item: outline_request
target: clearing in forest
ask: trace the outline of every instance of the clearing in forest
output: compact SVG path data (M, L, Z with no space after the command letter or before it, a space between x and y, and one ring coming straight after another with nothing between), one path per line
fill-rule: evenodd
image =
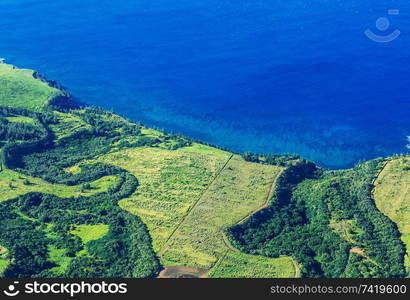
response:
M148 228L152 237L154 250L158 252L191 209L194 204L201 196L216 175L226 163L231 155L227 152L200 145L174 151L158 148L144 147L127 149L105 155L99 158L98 161L118 166L135 175L139 182L139 186L136 192L130 197L119 202L121 207L141 217Z
M23 108L37 111L41 111L42 108L48 104L51 99L63 94L63 91L50 87L47 83L33 77L34 71L26 69L19 69L11 65L0 63L0 106L11 106L17 108Z
M107 191L110 186L114 184L115 180L115 176L109 176L103 177L90 183L89 189L84 189L83 185L69 186L58 184L52 184L41 179L25 175L19 173L11 170L6 169L0 172L0 201L3 201L15 198L22 195L32 192L37 192L54 195L63 198L68 198L78 196L86 196L88 197L95 194Z
M138 178L139 186L134 195L120 201L120 206L141 217L147 225L153 240L154 249L159 254L162 264L168 267L168 273L177 273L182 276L181 272L171 272L174 267L194 268L204 274L203 270L211 270L210 277L293 277L295 273L293 262L290 257L270 258L240 253L230 249L224 239L223 233L226 228L235 224L267 204L271 197L273 184L283 168L247 162L239 156L215 148L194 143L192 146L173 151L148 147L127 149L101 156L98 160L124 168Z
M407 254L405 261L407 269L410 269L410 221L410 156L395 157L389 160L375 182L375 187L373 191L373 196L379 210L397 224L398 228L402 235L402 239L407 249Z

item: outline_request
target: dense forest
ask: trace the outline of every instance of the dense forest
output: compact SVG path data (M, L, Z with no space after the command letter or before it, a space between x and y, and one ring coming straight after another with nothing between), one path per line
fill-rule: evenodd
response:
M397 226L379 211L371 198L372 181L381 165L381 159L359 164L353 170L337 171L326 171L319 169L312 163L300 160L284 172L277 185L273 204L268 208L259 212L243 223L229 229L228 233L235 245L244 252L274 257L289 255L295 258L301 267L302 275L306 277L404 277L405 273L403 262L405 250ZM340 224L348 225L347 230L337 230Z

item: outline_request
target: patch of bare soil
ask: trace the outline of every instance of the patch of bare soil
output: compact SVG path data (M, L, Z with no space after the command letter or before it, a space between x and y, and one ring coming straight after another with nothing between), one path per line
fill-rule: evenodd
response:
M376 262L368 256L366 255L365 251L357 247L354 247L350 249L351 254L352 253L355 253L362 257L366 259L370 262L376 265L378 265L377 262Z
M165 269L159 274L158 278L205 278L209 272L209 270L202 269L189 267L177 266L168 266L170 267L165 267Z

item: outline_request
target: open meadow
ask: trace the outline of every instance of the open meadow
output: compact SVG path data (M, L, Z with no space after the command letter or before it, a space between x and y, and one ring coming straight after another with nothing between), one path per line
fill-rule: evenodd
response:
M240 156L233 156L223 170L204 193L198 202L160 252L164 265L182 265L208 269L212 268L218 260L222 258L228 249L223 237L223 233L225 229L235 224L263 205L268 201L268 196L273 183L280 172L280 167L245 162Z
M39 111L53 98L62 94L60 90L50 87L47 83L33 77L34 72L32 70L20 69L10 65L0 63L0 106L12 106L18 108L30 109L35 111Z
M407 255L405 259L405 263L408 270L410 271L410 191L410 156L401 157L394 157L389 160L375 182L375 187L373 191L373 195L377 206L379 210L397 224L398 228L402 235L401 239L407 247Z
M247 254L235 251L228 250L226 254L212 269L209 274L209 277L214 278L291 278L298 277L297 271L293 263L292 258L285 256L277 258L269 258L261 256Z
M162 265L173 268L194 268L194 270L210 270L215 267L210 276L224 276L245 277L252 276L261 267L264 271L259 273L260 276L273 277L291 277L296 273L290 257L274 259L243 254L229 248L229 243L224 236L224 230L247 217L254 212L268 204L275 186L274 183L283 168L246 162L239 156L210 147L195 143L191 146L172 151L156 148L139 148L127 149L101 156L97 161L113 164L125 169L138 178L139 186L136 192L130 197L119 202L121 207L141 217L148 227L153 241L154 250L159 254ZM233 262L241 262L235 272Z
M182 221L192 207L198 200L216 175L226 163L230 157L229 153L219 150L209 151L207 146L195 146L191 149L172 151L150 147L128 149L102 156L97 160L121 167L136 176L139 182L139 186L136 192L130 197L120 201L120 206L125 209L141 217L148 227L153 240L153 247L158 253L164 244Z
M39 192L54 195L63 198L68 198L76 196L89 196L106 191L115 182L115 176L107 176L91 182L88 189L84 189L84 185L69 186L58 184L51 184L41 179L21 174L11 170L4 170L0 172L0 201L8 200L32 192Z

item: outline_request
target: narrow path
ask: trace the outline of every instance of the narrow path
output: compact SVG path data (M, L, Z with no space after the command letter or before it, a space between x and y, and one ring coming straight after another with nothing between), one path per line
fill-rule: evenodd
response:
M222 238L225 245L228 249L234 252L239 252L237 253L241 252L240 250L236 248L232 245L227 237L223 231L222 234Z
M283 171L284 170L280 171L274 179L269 190L264 204L253 211L238 221L235 225L239 224L243 222L256 213L268 207L269 207L270 203L275 191L276 185L277 182L279 177L282 175Z
M272 183L268 192L268 194L264 204L251 212L244 217L239 220L235 225L237 225L243 222L253 215L254 214L268 207L275 191L277 181L279 177L283 172L284 171L280 171L274 179ZM226 246L227 247L231 250L236 252L240 252L240 250L239 250L232 245L229 240L225 233L226 232L222 232L222 238Z
M372 182L373 190L372 188L371 194L371 198L375 205L376 209L378 209L379 211L381 213L391 220L393 222L391 219L382 212L377 207L374 195L376 185L375 184L376 182L379 178L381 174L386 168L389 163L394 160L391 158L387 158L389 159L386 159L382 167L376 175ZM368 257L363 250L355 247L354 247L349 251L355 253L367 259L371 262L376 265L378 265L375 261ZM408 253L406 250L405 258L406 256L410 259L409 251Z
M365 251L357 247L352 247L350 250L351 253L354 253L366 259L370 262L374 264L375 265L379 266L380 265L368 256L366 255Z
M227 166L231 160L234 156L234 154L232 154L225 163L222 167L217 173L200 196L193 204L189 209L186 214L176 228L174 229L166 240L163 246L160 250L159 252L159 256L162 256L165 252L167 248L169 242L173 236L177 231L183 224L185 220L190 214L213 184L215 181Z
M277 181L282 174L284 170L281 170L274 179L269 190L266 200L264 204L258 208L257 208L246 216L239 220L235 225L237 225L245 221L250 217L259 211L260 211L268 207L269 207L270 203L275 191ZM233 246L226 235L225 232L222 232L222 238L225 245L229 250L240 253L241 251ZM294 269L294 278L300 278L301 274L301 271L299 266L296 261L292 258L291 259ZM225 257L227 253L227 251L224 256L216 263L214 267L219 263L222 262Z
M298 264L294 259L292 256L291 260L294 267L294 278L300 278L301 276L301 270Z
M5 167L7 166L3 166L3 159L1 159L2 156L3 158L4 153L3 155L3 150L1 147L0 149L0 172L4 171L2 170L7 168Z
M376 173L374 178L371 183L372 187L373 187L370 193L370 197L374 204L377 210L379 210L381 214L382 213L377 207L374 195L376 185L375 184L376 182L379 178L381 174L385 169L390 161L391 161L390 159L386 159L383 164L383 165L377 173Z
M374 179L372 180L371 184L373 187L372 191L371 189L370 197L373 202L374 203L375 203L374 194L374 189L376 181L378 180L381 173L383 172L390 161L390 159L386 159L383 163L383 165L380 169L375 175ZM370 262L376 265L378 265L377 263L368 256L366 255L365 251L360 248L356 247L352 247L350 250L350 253L354 253L366 259ZM375 206L377 210L377 206L375 204Z
M371 199L373 202L377 210L384 215L383 212L380 211L377 206L376 203L374 194L376 186L375 184L376 182L379 178L381 174L386 168L387 166L392 160L391 158L385 160L383 165L379 171L375 174L375 178L373 179L371 184L373 187L370 194Z
M268 192L268 194L265 201L263 205L257 208L251 212L234 224L234 226L239 224L243 222L256 213L268 207L275 191L277 181L283 172L283 170L281 170L274 179L272 183ZM228 238L225 233L225 232L222 231L222 238L226 247L233 251L238 252L240 252L240 250L234 247L230 242Z
M379 178L379 177L383 171L384 171L387 166L390 161L391 163L391 159L386 159L383 164L383 165L380 169L375 175L374 179L373 179L371 184L372 184L374 187L376 182ZM371 195L374 201L373 192L374 194L374 189L373 187L371 194Z
M202 194L192 206L175 229L172 232L165 242L163 247L159 250L159 256L161 256L168 250L169 243L174 235L181 227L186 219L190 214L213 184L220 175L225 169L231 160L234 156L232 154L223 166L214 177ZM269 206L274 195L278 178L282 175L283 171L282 169L275 177L272 182L270 186L265 200L263 204L259 207L255 209L244 217L239 220L236 224L240 224L259 211L263 210ZM227 249L225 252L208 271L208 272L224 260L229 251L240 253L241 251L233 246L223 231L221 231L221 237ZM294 278L300 277L301 272L299 267L292 257L291 259L294 269ZM168 273L172 273L174 267L169 267L165 266L165 268L161 276L170 278L169 276L163 276ZM197 277L207 277L207 273L205 273ZM194 268L190 268L190 270L197 270Z

